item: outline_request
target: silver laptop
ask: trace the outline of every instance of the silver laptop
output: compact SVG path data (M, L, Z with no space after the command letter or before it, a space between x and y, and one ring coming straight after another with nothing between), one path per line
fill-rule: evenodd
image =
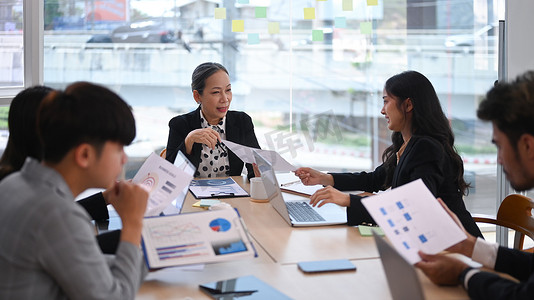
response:
M187 186L176 198L172 203L172 204L168 206L163 210L162 215L168 215L177 214L181 213L182 207L188 192L189 186ZM195 167L187 158L181 151L178 151L177 155L173 164L188 174L193 176L196 170Z
M281 190L272 167L271 163L266 160L258 153L254 151L255 161L259 168L264 186L269 200L271 204L280 215L285 219L287 223L293 226L316 226L342 224L347 222L346 212L345 208L339 206L331 203L326 204L321 207L312 207L309 203L309 199L302 200L284 200Z
M387 242L373 230L372 230L376 245L383 265L392 299L397 300L409 299L412 300L425 300L420 282L414 266L408 262Z

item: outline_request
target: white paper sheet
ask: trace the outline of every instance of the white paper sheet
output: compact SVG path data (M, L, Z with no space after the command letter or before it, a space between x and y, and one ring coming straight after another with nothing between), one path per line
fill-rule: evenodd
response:
M157 216L168 206L188 187L193 177L171 163L154 153L152 153L145 161L132 180L132 182L144 185L150 192L145 216Z
M431 254L436 254L465 239L465 234L443 208L421 180L419 179L412 182L383 193L362 199L362 202L376 222L383 230L393 245L410 263L415 264L421 260L418 254L418 250Z
M260 155L270 162L273 167L274 171L284 172L295 171L297 168L288 162L279 154L275 151L270 150L258 149L241 145L227 140L222 140L223 144L225 145L245 163L255 163L253 151L257 151Z
M142 247L150 269L157 268L184 265L219 262L247 258L256 257L256 252L249 235L237 212L232 208L158 217L144 218L142 235L143 239Z

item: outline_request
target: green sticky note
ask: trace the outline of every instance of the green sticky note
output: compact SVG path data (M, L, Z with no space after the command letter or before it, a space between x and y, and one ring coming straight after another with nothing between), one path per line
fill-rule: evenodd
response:
M380 227L375 227L362 225L358 225L358 229L362 237L363 236L372 236L372 230L375 230L379 235L383 236L385 235L383 231Z
M199 205L201 207L209 207L213 205L220 204L221 202L220 200L208 199L201 199Z
M232 20L232 32L244 32L244 20Z
M334 26L337 28L346 28L346 18L344 17L335 17L334 22Z
M315 19L315 8L304 8L304 19Z
M312 41L324 41L324 35L323 30L312 30Z
M271 34L276 34L280 33L280 23L278 22L269 22L268 25L268 33Z
M255 7L255 18L266 18L267 16L267 7Z
M360 25L360 32L363 34L371 34L372 32L372 23L370 22L361 22Z
M343 12L344 11L353 11L353 0L343 0L342 5Z
M378 0L367 0L367 5L370 6L377 6L378 4Z
M251 33L249 34L248 35L248 44L251 45L260 44L260 37L258 33Z
M226 8L215 8L214 15L215 19L226 19Z
M249 4L249 0L238 0L237 2L240 4Z

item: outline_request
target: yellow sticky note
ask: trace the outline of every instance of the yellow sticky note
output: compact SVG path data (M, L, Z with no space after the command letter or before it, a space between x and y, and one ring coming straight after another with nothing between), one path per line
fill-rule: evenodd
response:
M304 8L304 19L315 19L315 8Z
M232 20L232 32L244 32L244 20Z
M214 15L215 19L226 19L226 8L215 8Z
M343 12L344 11L353 11L353 0L343 0L342 5Z
M378 0L367 0L367 5L370 6L377 6L378 4Z
M360 32L363 34L371 34L372 32L372 23L370 22L361 22L360 25Z
M280 33L280 23L278 22L269 22L268 25L268 33L271 34L276 34Z

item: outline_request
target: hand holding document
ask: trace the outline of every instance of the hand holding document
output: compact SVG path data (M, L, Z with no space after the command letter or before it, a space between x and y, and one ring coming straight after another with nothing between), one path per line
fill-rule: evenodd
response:
M171 163L154 153L152 153L143 164L132 180L133 183L141 184L149 190L149 197L145 216L157 216L175 199L188 187L193 177Z
M421 260L417 252L420 250L430 254L436 254L465 239L465 234L443 208L421 180L419 179L412 182L380 194L362 199L363 204L399 253L411 264L415 264Z
M222 140L223 144L225 145L244 162L249 164L255 163L253 152L254 151L258 152L261 156L271 163L275 171L286 172L293 171L297 168L285 160L282 156L275 151L270 150L258 149L241 145L227 140Z

